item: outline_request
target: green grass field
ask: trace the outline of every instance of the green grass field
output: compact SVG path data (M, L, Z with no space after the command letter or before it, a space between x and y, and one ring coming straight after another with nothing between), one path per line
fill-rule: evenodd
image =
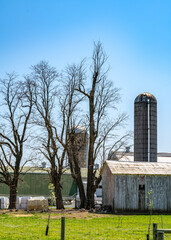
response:
M110 239L146 239L146 235L148 230L149 215L111 215L94 214L82 212L75 213L77 214L72 214L72 212L66 213L51 213L50 223L48 236L45 236L45 232L47 224L48 218L48 213L34 213L18 212L8 213L4 214L0 213L0 239L11 239L9 240L18 239L60 239L61 225L61 216L66 216L66 221L65 238L66 240L89 239L95 239L101 240ZM171 228L171 215L163 215L163 228ZM158 227L161 227L161 215L153 215L152 218L152 223L158 223ZM166 239L171 239L171 235L164 238ZM151 226L151 240L152 238L152 224Z

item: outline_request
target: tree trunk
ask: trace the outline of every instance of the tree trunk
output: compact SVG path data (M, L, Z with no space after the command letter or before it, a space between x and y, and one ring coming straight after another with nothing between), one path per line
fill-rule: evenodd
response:
M77 184L79 191L80 200L80 204L79 208L85 208L86 206L86 199L84 187L82 180L81 173L79 173L77 178L76 179Z
M71 167L71 172L73 177L76 181L79 192L80 200L80 204L79 208L85 208L86 206L86 197L83 183L81 173L80 168L77 161L75 159L74 166L75 166L74 169Z
M90 94L89 103L89 107L90 125L90 130L89 145L88 162L88 170L87 187L87 205L86 207L87 209L94 208L94 179L95 181L94 176L93 168L94 166L94 150L95 136L95 132L94 115L94 90L92 90Z
M16 209L17 192L18 183L19 173L19 169L22 156L22 152L19 152L16 157L15 168L13 177L12 182L10 185L10 200L9 209ZM21 143L20 147L22 150L22 146L23 146Z
M17 184L13 184L15 185L10 185L10 196L9 205L9 209L16 209L16 205L17 195Z
M89 209L94 208L95 204L94 203L94 179L93 174L94 176L93 170L93 166L90 165L88 168L88 172L87 187L87 203L86 208Z
M63 201L62 197L62 193L61 191L62 187L60 182L61 180L61 174L57 172L56 168L53 166L51 170L51 176L52 182L54 186L55 190L56 205L56 209L64 209Z
M71 171L72 176L76 181L79 192L80 201L80 205L79 208L85 208L86 206L86 197L83 183L81 173L81 169L79 163L79 159L78 155L83 143L78 140L76 136L75 131L73 131L69 136L69 140L70 144L67 150L68 157Z
M78 164L78 159L75 159L75 157L70 155L69 151L68 154L70 165L71 172L72 176L76 181L79 192L80 200L81 202L79 208L85 208L86 206L86 197L83 183L82 179L81 172L80 168Z
M55 189L56 204L56 209L64 209L63 201L62 197L61 186L60 182L56 182Z
M94 165L93 157L94 149L94 136L90 136L89 154L88 161L88 170L87 187L87 205L86 207L87 209L94 208L94 191L95 193L94 189L95 179L93 167Z

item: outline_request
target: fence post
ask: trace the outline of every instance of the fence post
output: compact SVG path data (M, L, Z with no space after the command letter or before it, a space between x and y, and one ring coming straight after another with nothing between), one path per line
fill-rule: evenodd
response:
M147 234L147 240L149 240L149 234Z
M157 235L157 240L164 240L164 232L158 232Z
M155 223L153 223L153 240L157 240L157 224Z
M65 217L61 217L61 240L65 240Z

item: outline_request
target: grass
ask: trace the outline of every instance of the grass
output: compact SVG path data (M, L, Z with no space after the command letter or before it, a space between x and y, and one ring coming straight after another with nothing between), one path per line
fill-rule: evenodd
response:
M98 214L82 213L78 211L78 214L74 214L70 213L69 214L56 212L51 214L50 227L48 236L45 236L45 232L47 224L48 217L48 213L28 213L24 212L18 213L19 212L14 213L0 214L0 239L11 239L9 240L18 239L42 239L40 240L49 239L60 239L60 233L61 221L60 217L66 215L66 224L65 240L71 240L93 239L97 240L126 239L146 239L146 235L148 230L149 215L106 215ZM171 228L171 215L163 215L163 228ZM158 227L161 227L161 215L152 215L152 223L158 223ZM151 240L152 238L152 225L151 227Z

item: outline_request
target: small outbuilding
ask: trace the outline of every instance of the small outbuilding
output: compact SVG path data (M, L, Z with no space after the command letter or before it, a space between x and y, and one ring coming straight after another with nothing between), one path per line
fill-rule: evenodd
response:
M103 169L102 180L102 202L103 206L111 206L114 212L144 212L149 211L150 206L155 212L162 212L171 213L171 163L138 162L106 161Z

